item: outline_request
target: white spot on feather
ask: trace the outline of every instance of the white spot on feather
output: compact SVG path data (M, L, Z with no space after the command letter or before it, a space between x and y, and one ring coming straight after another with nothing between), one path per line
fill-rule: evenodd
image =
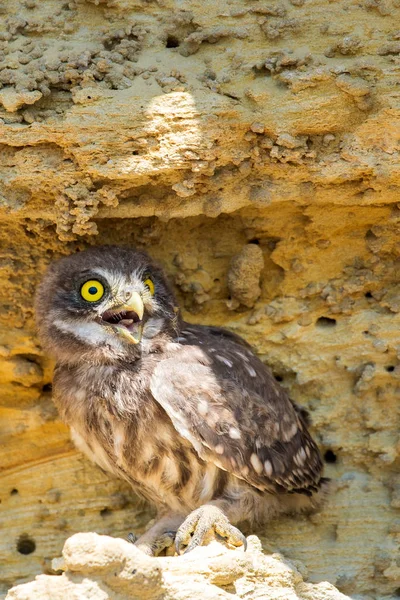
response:
M255 377L257 376L256 372L252 366L246 365L246 369L247 371L251 377Z
M295 423L293 423L291 427L288 430L284 429L282 433L283 440L286 442L290 441L296 434L298 430L297 424Z
M224 452L224 446L221 444L217 444L219 445L215 446L215 452L218 454L222 455Z
M220 355L216 355L216 358L221 362L225 364L226 366L231 367L233 366L233 363L231 361L224 357Z
M253 453L250 458L250 461L255 471L259 474L261 474L263 470L263 465L261 461L258 456L254 453Z
M241 358L246 362L249 362L249 358L244 354L242 352L236 351L235 351L237 355Z
M271 477L273 473L273 470L272 463L268 460L264 462L264 469L268 477Z
M306 453L303 447L298 452L294 457L294 461L296 464L296 465L300 467L303 466L306 460Z
M232 439L239 439L241 438L241 434L239 430L238 429L234 427L230 427L229 432L229 437Z

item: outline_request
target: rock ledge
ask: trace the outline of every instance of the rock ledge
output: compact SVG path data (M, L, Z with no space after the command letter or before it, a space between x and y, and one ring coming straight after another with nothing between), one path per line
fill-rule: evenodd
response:
M9 592L6 600L81 600L85 599L106 600L138 599L143 600L181 600L197 598L216 600L240 598L265 600L281 598L287 600L344 600L348 598L327 582L316 584L305 583L299 569L279 554L267 555L263 553L260 540L255 536L248 537L248 549L245 554L242 549L231 550L216 541L179 557L152 558L145 555L131 544L121 539L90 533L78 533L67 539L63 551L63 558L53 561L55 568L65 571L60 575L39 575L31 582L14 587Z

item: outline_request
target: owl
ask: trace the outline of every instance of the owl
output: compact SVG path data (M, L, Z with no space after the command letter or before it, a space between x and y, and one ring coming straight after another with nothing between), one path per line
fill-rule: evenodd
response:
M69 426L76 446L102 468L123 479L158 509L158 520L134 543L149 555L158 555L174 543L178 554L200 545L211 530L230 545L246 547L246 539L236 525L242 522L261 523L279 514L311 510L319 505L326 486L319 451L308 430L307 413L296 405L242 338L220 327L188 324L182 320L172 291L162 270L146 253L125 247L103 246L65 257L51 264L39 286L36 297L37 326L44 349L56 359L52 395L62 418Z

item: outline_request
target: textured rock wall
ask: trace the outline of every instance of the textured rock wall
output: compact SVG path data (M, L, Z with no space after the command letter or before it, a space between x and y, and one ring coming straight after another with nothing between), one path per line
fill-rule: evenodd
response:
M53 257L105 242L132 244L146 249L166 266L189 321L228 326L251 342L295 400L311 411L315 433L327 460L327 474L336 481L336 488L322 512L309 518L281 519L259 533L266 547L306 564L310 582L328 581L357 598L395 598L399 585L400 486L399 453L400 340L399 335L400 105L398 87L400 53L399 8L397 0L325 1L284 0L273 3L260 0L178 1L113 0L73 1L1 0L0 5L0 183L1 248L0 371L0 527L0 575L4 591L12 585L50 571L50 558L59 555L66 537L84 529L117 536L142 529L152 515L123 484L102 473L75 450L51 403L51 364L42 353L35 336L32 314L33 291L45 266Z

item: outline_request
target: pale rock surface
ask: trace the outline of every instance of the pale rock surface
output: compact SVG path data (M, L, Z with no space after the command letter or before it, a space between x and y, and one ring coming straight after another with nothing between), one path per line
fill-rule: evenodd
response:
M305 568L291 563L278 554L269 555L263 554L260 540L255 536L249 536L247 551L229 549L216 541L179 557L152 558L147 556L126 541L92 533L79 533L67 539L63 551L63 561L53 561L55 569L66 571L61 575L40 575L34 581L12 588L5 600L80 600L92 598L96 600L189 600L193 599L212 600L244 599L251 600L274 600L281 598L287 600L344 600L349 599L329 583L323 582L316 584L305 583L299 569Z

